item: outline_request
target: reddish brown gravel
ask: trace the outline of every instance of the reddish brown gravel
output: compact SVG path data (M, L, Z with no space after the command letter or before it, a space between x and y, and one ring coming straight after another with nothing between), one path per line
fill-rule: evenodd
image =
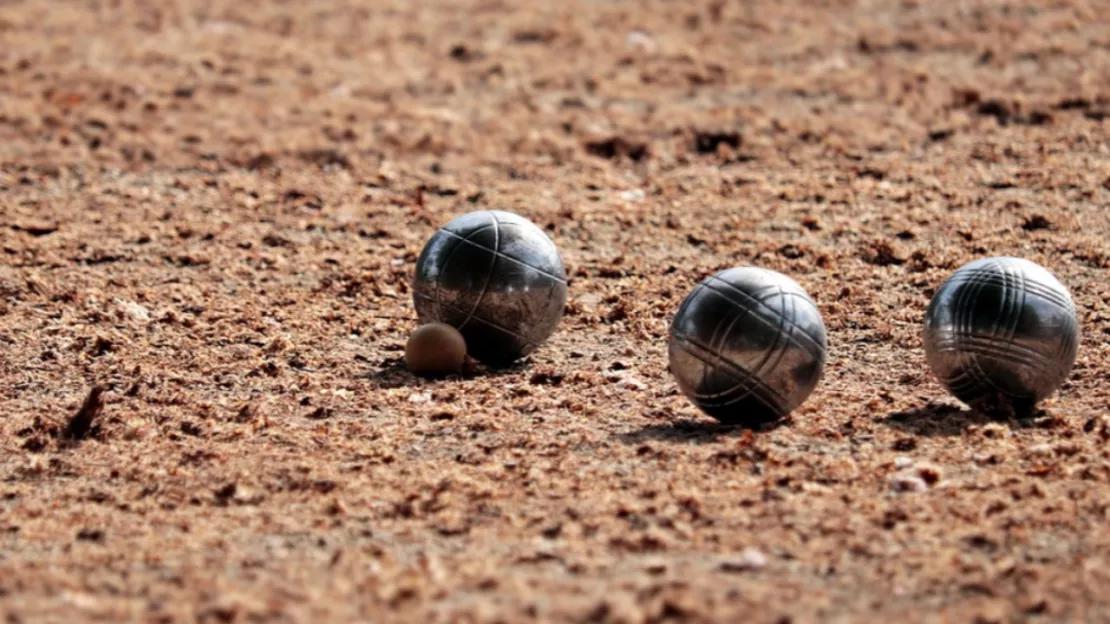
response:
M1104 2L560 0L62 2L0 0L0 612L5 622L184 621L1013 622L1110 621L1110 345L1110 15ZM416 325L408 285L417 252L436 227L466 210L513 209L548 230L572 275L567 315L551 341L520 367L428 382L404 371L403 344ZM761 432L721 429L691 408L666 371L665 329L679 301L706 273L744 263L788 272L817 299L831 334L825 381L784 426ZM1031 420L997 423L960 409L926 372L919 334L927 298L951 269L982 255L1019 255L1044 264L1072 289L1085 328L1078 362L1068 384Z

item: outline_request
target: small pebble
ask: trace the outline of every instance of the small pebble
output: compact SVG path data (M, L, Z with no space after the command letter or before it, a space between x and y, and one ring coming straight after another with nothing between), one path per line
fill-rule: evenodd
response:
M927 491L929 487L925 480L921 477L915 474L902 473L893 475L890 480L891 489L896 492L910 492L914 493Z
M926 483L930 487L936 484L941 480L942 472L939 467L928 463L919 463L914 466L914 473Z
M658 51L659 46L655 39L650 35L641 31L632 31L627 35L626 40L627 47L631 50L638 50L647 53L653 53Z
M659 575L665 573L668 567L666 560L659 558L650 558L644 562L644 570L648 573L654 575Z
M644 200L647 194L641 189L631 190L625 191L620 194L620 198L625 201L632 202L638 202Z
M1045 443L1032 446L1027 451L1027 455L1034 457L1039 457L1043 458L1052 456L1054 453L1054 448L1049 444Z
M611 372L606 376L608 380L619 388L626 390L634 390L643 391L648 389L647 385L636 377L625 371Z
M746 547L738 556L725 560L720 563L720 570L727 572L737 572L759 570L766 566L768 562L766 555L759 550L753 547Z
M116 299L120 307L127 315L136 320L141 321L150 321L150 312L147 308L136 302L120 300Z

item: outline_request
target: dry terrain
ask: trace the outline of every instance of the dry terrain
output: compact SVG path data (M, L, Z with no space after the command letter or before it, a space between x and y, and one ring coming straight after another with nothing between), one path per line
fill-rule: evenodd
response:
M0 612L8 622L500 621L1005 622L1110 622L1110 345L1110 7L1102 1L956 1L287 0L0 0ZM431 381L410 376L399 358L415 321L408 281L423 242L453 215L486 208L517 211L548 230L572 276L566 316L550 341L520 366ZM818 302L830 333L830 360L816 393L781 426L755 432L718 427L679 394L666 363L666 328L680 300L706 274L745 263L791 274ZM935 287L960 264L983 255L1018 255L1044 264L1072 290L1084 329L1079 359L1068 383L1034 418L998 421L963 409L928 375L919 338L923 311Z

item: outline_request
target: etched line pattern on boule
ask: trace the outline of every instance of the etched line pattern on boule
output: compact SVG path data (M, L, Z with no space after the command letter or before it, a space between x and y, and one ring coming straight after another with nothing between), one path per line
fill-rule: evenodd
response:
M711 370L718 367L726 369L737 378L750 376L749 372L717 354L688 335L679 332L673 338L674 344L703 363ZM691 392L691 396L696 399L706 407L723 407L737 403L747 398L754 398L768 409L777 414L783 414L787 400L774 389L767 385L757 378L752 378L751 385L744 388L749 392L736 399L719 403L713 402L702 402L702 396L696 392ZM709 394L711 398L716 395Z
M413 295L421 319L448 322L464 333L471 355L484 364L503 365L528 354L547 340L557 327L564 312L568 283L565 270L553 241L533 223L517 215L491 210L480 210L457 216L439 229L426 244L418 259Z
M444 228L437 231L436 236L443 233L456 242L451 246L445 259L437 263L439 268L435 279L433 283L434 289L434 295L431 297L425 297L433 302L439 310L438 318L442 319L444 316L442 311L444 306L441 300L440 290L443 270L450 265L450 261L458 251L464 242L468 242L466 238L478 235L489 229L491 225L471 231L465 238ZM416 293L422 295L424 293Z
M1005 335L1005 340L1012 352L1026 351L1036 357L1031 357L1031 362L1043 357L1041 364L1045 370L1051 370L1051 363L1040 354L1017 343L1016 333L1027 305L1028 284L1023 271L1019 270L1015 267L1007 267L1005 272L1013 278L1013 290L1006 293L1013 299L1013 307L1010 313L1010 326Z
M1049 285L1036 281L1025 281L1025 288L1028 293L1050 302L1054 303L1065 309L1071 311L1075 309L1074 301L1057 292ZM965 270L961 269L946 280L945 285L956 286L962 283L982 279L988 282L1000 279L997 270L998 266L996 262L991 268L979 267Z
M777 315L778 324L775 335L775 340L771 347L767 349L763 358L752 372L752 378L765 387L769 387L765 380L768 376L776 371L788 349L788 342L801 347L801 343L794 340L792 335L798 328L789 322L785 310L787 299L780 285L775 285L774 288L779 296L780 310ZM777 390L774 396L785 399ZM770 307L764 300L756 298L760 302ZM792 303L795 298L789 298ZM766 317L760 317L764 322Z
M959 289L954 305L955 321L955 333L958 343L962 343L967 337L972 336L976 303L982 290L997 275L993 271L984 269L954 283ZM976 354L961 349L957 353L959 375L944 380L954 394L964 394L969 398L978 396L990 389L999 390L982 368ZM998 263L991 263L992 270Z
M464 244L470 244L482 249L489 250L483 246L472 242L471 238L496 227L496 223L472 230L464 237L444 228L438 230L456 241L447 255L440 263L441 269L435 281L435 302L440 310L440 318L444 318L442 311L445 306L442 302L441 295L442 271L449 267L454 256ZM493 256L490 268L487 272L486 279L486 285L476 299L473 309L467 314L467 318L456 328L461 330L470 319L481 302L486 290L497 259ZM453 306L446 306L457 311ZM495 229L495 237L498 234Z
M747 387L752 380L762 381L763 368L775 353L782 350L779 345L783 342L783 333L782 329L785 323L785 319L781 313L777 315L779 323L774 345L764 352L761 360L751 369L726 359L721 354L724 349L725 342L731 337L736 324L743 319L754 317L760 322L770 326L771 322L750 307L739 305L713 289L699 284L700 289L708 290L728 301L736 312L727 328L717 337L717 330L710 341L708 351L714 354L723 361L729 361L734 370L745 371L745 375L737 379L734 386L718 393L694 393L698 399L709 399L718 398L732 393L743 387ZM751 295L765 291L782 290L776 285L771 285ZM718 327L723 324L726 319L722 319ZM743 395L736 400L743 400Z
M1079 326L1074 302L1065 286L1043 267L1020 258L1000 257L977 260L960 268L941 285L929 306L925 337L930 366L949 391L965 402L972 404L984 399L993 406L996 398L1017 401L1011 405L1027 408L1030 400L1039 401L1058 389L1067 377L1075 361L1079 339Z
M1027 367L1037 368L1034 363L1039 363L1044 370L1051 370L1051 366L1047 358L1035 351L1017 343L1016 338L1016 331L1020 323L1025 309L1027 286L1023 272L1012 266L1002 266L1001 269L1010 283L1005 293L1012 303L1008 318L1009 324L1008 331L1005 332L1005 349L1015 357L1019 358L1023 355L1029 359L1023 363Z
M1062 330L1063 340L1061 340L1056 353L1056 357L1057 361L1075 360L1078 351L1080 328L1078 321L1073 315L1067 319L1067 326Z
M681 348L703 362L701 386L712 385L707 378L714 373L712 365L726 364L725 368L736 378L733 385L719 392L690 392L691 396L706 407L725 407L752 397L776 414L783 415L791 408L790 401L766 382L766 377L775 373L791 347L797 348L816 361L823 361L824 353L819 341L789 320L797 315L799 298L816 313L816 306L804 292L788 292L779 284L771 284L751 293L740 290L728 282L714 276L698 286L680 310L680 314L699 296L719 296L736 311L725 329L721 331L726 319L722 319L715 330L708 345L703 345L687 334L677 333ZM754 366L747 367L723 357L724 344L732 337L737 325L746 320L762 325L774 335L774 341ZM727 291L716 288L710 283L726 285ZM771 303L772 298L779 304L777 309ZM732 294L739 296L742 301L731 298Z
M700 285L716 292L737 306L746 307L744 302L739 302L729 297L729 293L734 293L743 299L751 302L774 315L779 315L777 311L758 299L754 299L748 294L725 281L712 276L713 281L727 287L728 292L715 288L704 282ZM809 340L809 346L815 347L818 354L822 352L821 341L808 334L787 318L786 321L791 329L796 330L792 335L803 336ZM791 296L798 296L804 298L813 306L812 300L802 293L784 293ZM795 341L797 345L802 346L800 342ZM813 351L806 351L813 355Z
M734 314L724 331L720 331L720 327L724 325L728 317L722 318L709 342L710 351L716 354L723 359L722 355L726 342L730 337L737 323L758 313L749 306L740 305L711 288L702 284L696 287L700 290L706 290L720 297L731 304ZM697 394L698 398L713 398L733 392L735 388L746 384L750 378L759 376L761 369L771 357L775 346L764 352L763 357L751 370L735 362L731 362L738 370L747 370L747 377L738 379L736 386L720 393ZM751 294L752 298L759 299L758 294L775 289L776 285L771 285ZM776 336L776 347L779 342L778 336ZM782 321L781 315L779 315L780 326ZM757 320L765 320L761 317Z
M532 270L539 274L547 277L560 283L566 284L566 279L550 273L505 254L499 251L492 250L485 246L468 239L470 237L463 237L456 233L444 230L445 233L454 238L458 239L462 242L478 248L492 254L498 258L514 263L518 265Z
M492 211L493 219L501 225L505 227L515 227L524 230L532 230L539 235L538 239L542 241L548 252L554 256L558 257L558 250L553 240L540 228L536 224L517 215ZM565 283L565 279L553 274L547 273L530 264L525 263L510 255L504 253L504 256L507 260L514 261L522 265L535 270L540 273L558 281ZM508 221L503 221L499 218L499 214L511 217Z
M1050 370L1054 363L1046 356L1028 347L1000 338L989 336L965 336L957 338L952 336L945 336L936 340L935 347L938 352L953 353L958 353L962 350L972 351L984 356L1027 367L1037 370Z
M1074 361L1078 352L1080 327L1074 302L1071 298L1069 292L1068 295L1067 305L1062 306L1066 313L1066 326L1060 330L1063 338L1057 348L1055 355L1056 361ZM1065 288L1061 283L1060 288Z
M729 293L733 293L748 301L753 303L776 316L780 316L780 310L776 310L763 300L748 293L715 275L709 277L706 281L711 281L724 287L728 292L723 292L703 282L704 286L716 291L727 298ZM781 285L773 284L764 288L765 290L777 288L782 296L800 297L816 309L816 305L810 297L805 292L788 292L782 289ZM809 338L815 345L819 346L821 341L803 331L791 321L787 319L793 329L799 330L798 333ZM746 307L744 303L729 299L732 303Z
M782 338L803 350L813 358L818 359L822 357L824 351L821 347L819 342L791 321L781 312L775 310L763 301L752 297L747 294L732 287L734 292L756 304L769 314L758 314L752 308L729 298L726 294L703 283L699 286L710 290L722 297L736 308L747 311L758 322L764 325L766 329L774 331L777 338ZM789 297L799 297L800 293L786 293L777 285L771 285L766 289L778 289L783 300ZM768 350L764 362L770 359L774 352ZM811 342L797 340L797 336L803 336ZM812 351L807 347L816 347L816 352ZM785 343L780 351L785 353ZM772 321L767 316L774 316ZM737 364L740 369L745 369Z
M486 272L484 283L466 318L458 327L460 331L472 320L488 291L491 280L497 268L501 237L500 226L495 216L491 213L487 212L492 222L490 226L479 228L479 232L492 228L494 235L494 249L490 250L481 245L471 242L474 232L461 239L460 244L471 244L492 254L490 265ZM449 234L454 234L448 231Z
M817 306L800 285L780 272L754 267L736 267L705 277L683 301L671 323L668 355L672 373L686 397L705 413L723 422L755 424L780 419L805 401L819 381L824 367L827 346L824 324Z
M990 286L998 287L996 280L1001 281L1004 288L1005 280L999 273L1003 270L1001 265L997 262L993 262L990 266L998 272L988 273L973 280L970 299L965 306L963 311L965 315L964 329L960 337L961 343L966 343L975 336L975 314L978 308L979 300L985 290ZM978 353L964 350L965 356L978 383L980 393L991 391L1004 394L1010 394L997 385L991 377L984 369ZM998 319L995 320L991 327L991 332L995 331L998 325Z
M999 339L1000 343L1012 342L1012 330L1017 324L1020 319L1020 310L1016 308L1018 301L1018 295L1020 291L1019 278L1011 273L1009 267L999 265L999 269L1001 278L1003 283L1001 287L1000 310L989 337Z
M974 290L977 279L976 275L967 275L956 272L941 288L954 287L958 289L953 308L953 323L951 329L944 330L950 332L954 341L958 344L962 339L965 333L964 326L964 313L968 307L967 303L970 297L969 293ZM969 361L970 355L958 350L955 354L958 364L955 375L950 374L943 376L941 380L955 395L969 397L978 394L980 383L975 366Z
M792 323L788 323L788 318L796 318L796 306L797 296L788 296L778 285L779 299L782 309L779 316L780 322L775 344L768 351L775 354L774 361L768 365L761 364L761 368L766 365L765 370L760 370L755 379L761 386L770 389L770 385L766 383L766 376L772 374L777 370L788 350L787 341L801 347L800 343L793 338L795 333L806 334ZM787 399L778 391L774 391L774 396L780 398L781 408L779 415L783 415L792 408ZM785 310L788 301L791 308L789 317Z
M536 346L538 343L518 333L503 327L491 321L475 316L472 320L508 334L525 342L532 346ZM466 311L453 305L444 303L444 307L456 313L465 314ZM432 300L428 295L421 293L415 293L420 297L425 299Z

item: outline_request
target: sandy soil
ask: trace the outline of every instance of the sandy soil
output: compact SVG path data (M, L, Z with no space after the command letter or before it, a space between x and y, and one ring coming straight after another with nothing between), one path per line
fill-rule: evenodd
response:
M1110 621L1109 453L1110 157L1110 14L1102 2L764 1L475 0L282 2L252 0L63 2L0 0L0 610L10 622L136 621L665 621L846 622L875 621ZM480 208L514 210L548 229L572 275L567 316L550 342L520 368L434 382L404 372L399 356L415 321L407 282L424 239L454 215ZM680 299L708 272L749 262L791 274L817 299L830 330L831 356L822 385L784 426L756 433L717 427L681 397L666 369L665 329ZM1078 363L1068 384L1035 419L997 423L963 410L927 375L919 334L927 298L952 269L983 254L1041 261L1072 289L1085 328ZM88 431L68 425L96 386L105 390L84 409Z

